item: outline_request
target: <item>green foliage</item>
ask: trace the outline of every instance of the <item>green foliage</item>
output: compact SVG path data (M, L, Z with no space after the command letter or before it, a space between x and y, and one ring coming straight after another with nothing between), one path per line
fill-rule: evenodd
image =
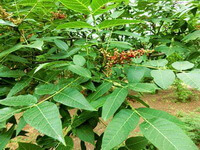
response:
M193 96L195 95L191 92L193 91L191 91L185 87L184 87L183 83L179 80L176 80L174 85L176 89L175 88L175 93L177 101L182 102L186 102L190 101L192 96Z
M174 0L150 1L142 0L42 0L1 0L0 5L0 111L0 149L4 149L11 139L21 134L24 126L28 124L41 133L37 138L35 143L19 143L19 149L74 149L74 144L71 137L77 136L81 141L81 149L85 149L88 142L94 145L96 149L110 150L114 148L125 149L148 148L150 143L159 149L168 150L197 150L196 146L181 129L182 123L176 118L163 111L151 109L143 100L128 92L134 91L140 93L154 93L158 90L170 88L177 78L193 88L200 90L199 51L199 2L192 0L185 4L181 4ZM109 120L108 125L102 135L98 135L95 129L102 120ZM148 108L135 109L130 101L131 97ZM139 124L143 136L139 137L130 134ZM179 87L177 93L181 93L180 98L184 99L189 95ZM14 116L18 113L22 114L20 120L16 121ZM14 125L9 129L5 128L10 124Z
M18 150L25 150L23 149L30 150L34 150L32 149L37 150L41 150L43 149L38 146L33 144L27 143L19 143L19 145Z
M40 132L56 139L63 143L65 146L65 143L62 131L62 127L61 122L59 118L59 113L58 109L55 104L54 104L50 102L45 102L43 103L38 105L25 111L24 116L25 121ZM39 121L34 121L37 120Z
M139 137L134 137L127 139L125 143L127 144L125 145L129 148L127 149L134 150L140 150L144 148L148 143L148 141L145 137L137 136Z
M168 150L181 149L185 150L190 149L198 149L195 145L186 135L180 128L171 122L158 118L160 119L153 119L147 120L140 125L140 128L145 137L153 144L159 149ZM184 143L182 142L183 140L184 138ZM160 138L159 139L159 140L156 139ZM176 136L179 135L178 137Z
M151 75L154 79L155 83L163 89L165 89L169 88L170 85L172 85L175 79L175 73L174 75L173 71L169 70L153 70L152 72L151 70Z
M109 150L113 148L121 143L127 138L130 133L137 125L139 121L139 117L136 113L132 111L127 109L123 109L118 113L117 114L109 124L106 129L103 137L102 144L102 149L105 150Z
M126 88L118 88L120 89L115 89L112 94L110 94L108 98L107 98L105 103L104 104L102 108L103 109L102 112L102 118L105 120L109 119L118 109L122 104L126 98L128 94L128 89Z
M200 144L200 118L198 113L192 112L188 114L184 113L178 113L178 115L177 115L180 119L181 121L185 123L184 130L193 141L198 145Z
M37 98L31 95L18 95L20 96L16 96L7 98L1 100L0 103L1 105L10 106L15 106L13 107L22 106L29 106L34 104L37 103Z

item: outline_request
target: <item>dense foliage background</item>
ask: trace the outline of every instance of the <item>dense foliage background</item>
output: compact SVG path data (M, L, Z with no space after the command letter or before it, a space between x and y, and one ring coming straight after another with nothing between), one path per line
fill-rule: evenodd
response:
M198 149L195 145L182 130L184 125L181 121L165 112L153 109L135 94L131 94L131 91L142 93L154 93L158 90L166 90L176 81L180 87L185 84L200 91L200 12L200 0L181 1L172 0L72 0L1 0L0 5L0 113L0 149L4 149L11 139L19 135L24 135L23 128L27 123L43 134L37 138L36 143L32 144L19 143L19 149L73 149L72 135L77 136L81 141L81 149L85 149L85 141L93 144L96 150L101 149L129 149L140 150L150 143L161 150L194 150ZM93 130L101 120L111 120L103 134L97 135ZM127 139L131 131L139 125L142 136L137 136ZM132 103L133 99L143 104L145 108L135 109ZM14 117L15 113L20 116L19 120ZM141 117L144 123L138 123ZM75 108L75 113L70 113ZM180 97L185 95L177 95Z

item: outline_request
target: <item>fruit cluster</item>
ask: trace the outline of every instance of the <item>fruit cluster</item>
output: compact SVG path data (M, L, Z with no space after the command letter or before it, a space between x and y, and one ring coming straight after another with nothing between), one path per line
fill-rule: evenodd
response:
M101 52L103 55L105 60L107 60L106 67L105 65L106 70L111 70L109 69L113 67L113 65L118 64L127 64L131 62L131 58L139 58L141 56L145 55L149 55L149 54L154 52L154 50L146 50L142 49L134 50L124 51L120 52L116 49L114 49L114 53L112 54L102 49L101 48Z
M17 18L18 19L13 19L12 16L13 15L7 12L6 12L5 8L4 10L2 6L0 6L0 18L4 20L9 21L15 24L20 24L21 23L21 19Z
M53 16L53 20L60 19L65 19L66 17L66 15L60 12L51 12L51 13Z

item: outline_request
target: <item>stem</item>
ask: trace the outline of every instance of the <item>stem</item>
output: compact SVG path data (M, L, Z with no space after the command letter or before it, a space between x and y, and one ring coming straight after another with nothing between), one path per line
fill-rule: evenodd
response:
M18 17L20 18L18 19L21 19L19 13L18 5L17 4L16 0L15 1L15 5Z
M108 50L110 42L113 32L114 27L112 27L112 29L108 38L106 49L106 52Z
M37 1L31 9L27 14L22 20L23 22L29 14L30 14L40 1L41 0L37 0Z
M37 106L46 101L58 94L68 87L79 79L81 78L79 76L78 78L68 84L67 85L56 92L43 100L38 103L34 105L30 106L30 108L33 107Z
M102 121L104 120L99 119L102 124L106 127L108 126Z

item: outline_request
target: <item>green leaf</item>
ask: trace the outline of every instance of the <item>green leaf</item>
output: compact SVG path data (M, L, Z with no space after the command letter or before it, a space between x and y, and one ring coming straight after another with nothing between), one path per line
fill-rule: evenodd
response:
M124 146L117 149L118 150L130 150L126 147Z
M34 6L37 2L37 0L23 0L19 2L21 3L19 4L26 6Z
M55 149L57 150L73 150L74 144L72 138L68 136L65 136L65 140L66 146L65 146L61 144Z
M96 91L96 87L94 85L92 81L90 81L85 84L83 86L88 89L92 91Z
M96 28L87 23L82 21L76 21L74 22L70 22L59 25L58 26L56 29L63 29L72 28L76 29L83 28L93 29Z
M135 38L139 38L141 36L138 34L126 31L116 31L112 33L122 35L134 37Z
M136 127L139 122L139 116L131 110L125 109L123 110L122 110L115 115L113 119L108 125L106 129L103 137L102 146L102 150L109 150L122 143L128 136L131 131Z
M95 143L94 133L92 127L88 125L83 125L79 127L74 130L74 131L76 135L77 136L81 139L80 140L87 142L88 142L94 145Z
M54 39L54 44L55 42L56 46L62 50L67 51L69 47L64 41L56 39L55 41Z
M73 61L75 65L83 66L86 62L85 58L83 56L79 55L74 55L73 60Z
M43 135L39 135L36 140L36 143L46 150L52 148L54 148L58 146L58 144L62 144L63 143L59 142L56 140L46 135L42 136Z
M187 61L177 61L179 62L174 62L172 65L172 67L176 69L177 70L182 70L180 71L190 69L194 67L194 64Z
M131 83L137 83L141 81L144 76L145 72L146 71L144 67L139 67L135 66L137 67L130 67L128 70L127 74L127 78L130 84Z
M45 85L40 85L35 88L35 92L37 95L41 95L52 94L58 91L59 89L60 88L56 85L52 84L43 84Z
M196 30L198 31L194 31L194 32L189 34L183 38L183 41L187 42L192 40L196 40L196 39L200 38L200 30Z
M169 70L153 70L152 72L151 70L151 75L154 79L155 83L163 89L167 89L170 85L172 85L175 79L175 73L174 75L173 71Z
M77 65L71 65L67 68L69 68L69 70L76 74L77 74L84 77L91 78L91 72L87 69Z
M15 114L21 111L21 109L17 109L9 107L5 107L5 108L0 109L0 122L2 122L8 119L14 115Z
M37 145L29 143L19 143L19 146L17 150L44 150L42 148Z
M139 136L135 137L132 137L126 140L125 145L126 143L126 148L127 146L129 150L141 150L146 147L147 143L148 145L148 141L145 137Z
M54 100L57 102L61 103L67 106L73 107L81 109L93 111L95 110L85 98L79 91L73 88L68 88L64 90L55 96L54 95Z
M32 95L18 95L20 96L16 96L10 97L0 100L0 104L8 106L12 106L16 107L17 106L30 106L35 104L36 102L37 104L37 98Z
M147 120L140 125L140 129L144 136L154 145L160 150L198 150L198 149L188 136L175 124L167 120L161 119L149 119L151 120Z
M102 117L105 121L106 120L112 116L114 114L124 101L128 94L128 89L126 88L117 88L119 89L115 89L112 94L110 94L103 106Z
M111 17L115 19L119 17L123 14L125 10L120 10L122 11L116 11L110 15ZM123 32L123 31L122 30L122 32Z
M65 59L77 53L80 49L79 47L71 47L73 48L69 48L68 53L64 52L61 52L57 54L47 58L54 59Z
M163 45L156 47L155 50L156 51L164 53L168 56L172 55L171 54L175 53L175 48L174 47L170 47ZM170 41L169 40L169 42L170 42Z
M200 73L200 69L194 69L189 73Z
M159 67L163 67L167 65L168 61L165 59L161 59L157 60L151 60L144 63L143 64L145 65Z
M18 44L13 47L7 50L2 51L0 54L0 58L1 58L8 55L9 54L18 50L22 48L24 46L20 44Z
M34 44L26 45L23 47L34 48L40 50L42 50L42 47L44 43L44 41L40 39L37 39L37 40L32 43Z
M74 1L70 0L59 0L63 5L69 9L71 9L77 12L79 12L85 14L89 14L90 12L89 8L87 7L89 6L91 1L89 0L72 0Z
M28 64L29 62L27 59L22 57L11 54L10 53L7 57L6 55L6 60L8 60L14 62L19 62L24 64Z
M182 126L185 124L179 120L179 119L174 116L173 116L168 113L164 111L154 109L150 108L140 108L138 109L137 110L143 118L150 119L156 118L160 118L165 119L174 123L180 126Z
M158 89L159 89L155 84L149 83L131 83L130 85L129 83L129 88L134 91L139 92L143 92L152 93L156 91Z
M119 4L120 3L111 3L109 4L104 7L102 7L102 8L97 10L94 15L99 15L107 12L112 9L116 8Z
M4 149L9 142L11 138L14 131L15 126L13 125L8 131L4 130L3 132L0 132L0 140L1 138L0 146L0 150L4 150Z
M1 19L0 20L0 25L11 26L11 27L15 27L16 25L9 21L5 21Z
M107 5L109 2L113 2L111 3L116 2L120 2L124 0L92 0L91 6L92 10L92 14L95 15L101 14L108 11L109 10L117 6L118 4L119 3L115 4L111 4Z
M124 49L132 49L132 45L131 44L127 42L117 41L110 41L110 47L114 48L118 48L121 49L119 48Z
M48 66L51 70L53 68L54 69L58 67L59 68L61 66L68 66L69 64L68 63L70 62L66 61L52 61L54 62L45 63L41 64L35 69L34 74L40 70L45 68L45 70Z
M5 87L0 87L0 96L2 96L7 95L10 89L9 87L3 86Z
M32 79L30 78L26 79L25 79L17 82L12 88L8 94L7 97L10 97L16 94L22 90L29 85Z
M48 102L47 101L35 106L34 107L27 110L25 112L23 115L24 118L27 123L36 129L40 132L46 135L58 140L64 144L65 146L65 142L63 137L61 120L60 119L60 115L57 107L54 103Z
M0 129L5 128L6 128L6 121L2 121L4 122L0 122Z
M96 109L98 109L103 106L105 102L110 95L105 95L107 96L103 96L100 98L96 100L92 101L91 100L91 105Z
M112 86L112 83L108 82L105 82L101 84L96 90L97 91L89 95L87 99L90 101L93 101L99 98L105 94L105 93L109 91Z
M200 90L200 73L192 72L188 73L181 73L177 74L177 77L181 80L186 84L190 86L199 90Z
M0 77L5 77L9 78L7 77L16 78L21 77L25 75L25 73L23 71L19 70L11 70L8 68L4 66L0 65Z
M143 21L137 20L127 20L121 19L118 19L114 20L106 20L99 24L98 26L101 30L102 29L118 26L128 24L134 24L143 23Z
M84 123L91 118L96 117L98 117L98 112L84 111L78 116L75 116L74 120L72 124L72 128L75 128L79 126Z
M27 124L23 117L21 117L17 126L16 131L16 137L18 135L25 126Z
M137 101L146 107L149 108L150 106L140 98L139 97L139 96L128 95L128 97Z

